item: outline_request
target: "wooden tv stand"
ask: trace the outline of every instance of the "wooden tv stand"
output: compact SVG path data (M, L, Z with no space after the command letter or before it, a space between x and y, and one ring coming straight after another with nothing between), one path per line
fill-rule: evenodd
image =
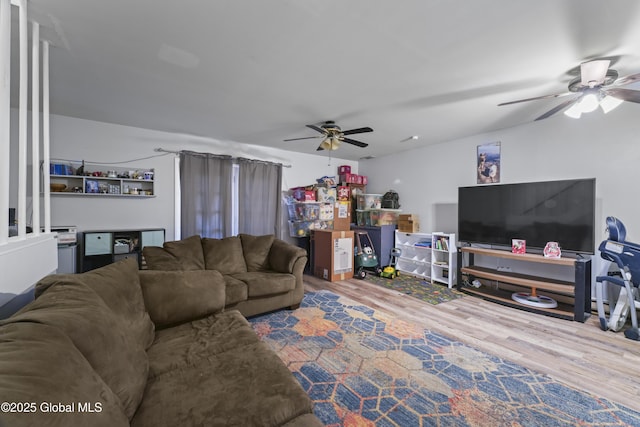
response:
M510 251L472 247L461 247L458 251L458 289L466 293L508 306L555 317L583 322L590 316L591 308L591 260L587 258L582 259L566 258L547 258L542 255L532 254L515 254ZM512 271L500 271L496 269L474 265L474 255L522 261L528 263L535 263L573 268L575 278L574 282L559 280L547 277L524 274ZM558 307L554 308L533 307L519 303L511 298L512 293L517 291L528 290L536 291L538 288L553 298L564 301L558 301ZM495 281L495 287L489 286L482 286L478 288L465 285L465 281L471 282L470 277ZM468 254L468 263L464 265L463 258L464 253Z

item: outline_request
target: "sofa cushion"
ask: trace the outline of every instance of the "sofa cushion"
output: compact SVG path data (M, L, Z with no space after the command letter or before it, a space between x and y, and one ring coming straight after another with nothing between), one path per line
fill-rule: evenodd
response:
M247 268L243 254L243 249L240 237L234 236L220 239L206 238L202 238L202 246L204 253L206 269L211 270L217 270L224 275L243 272L247 272Z
M34 322L55 327L69 337L75 346L83 355L95 371L118 397L122 403L126 416L132 417L141 400L148 374L148 362L145 343L141 343L121 316L115 314L93 290L81 283L63 280L54 284L42 295L13 316L2 321L2 325L21 322Z
M247 300L248 296L248 291L247 284L241 280L237 279L230 275L224 275L226 296L225 301L225 306L236 304L243 301Z
M205 264L203 251L200 236L196 235L177 241L164 242L163 248L146 246L143 250L143 255L149 269L158 270L201 270L205 269Z
M248 345L240 346L199 360L193 365L182 366L155 378L150 378L143 401L131 424L132 427L139 427L167 425L268 427L282 425L301 415L312 412L312 402L279 357L262 342L255 342ZM189 396L189 398L176 398L176 396Z
M268 261L269 251L276 236L272 235L255 236L246 234L239 234L242 244L243 252L248 272L269 270L270 268Z
M123 410L120 401L65 334L57 328L37 323L19 322L0 326L0 402L34 402L37 407L34 412L26 413L8 412L0 413L0 425L15 427L40 426L69 427L91 426L100 427L110 427L129 426L129 421ZM47 406L39 407L44 403L61 403L65 405L75 403L74 412L46 412ZM84 412L80 410L79 403L91 405L95 412Z
M147 348L153 340L154 334L154 326L145 308L138 272L138 264L135 259L130 258L81 274L51 275L44 278L36 285L36 298L38 298L54 283L61 281L85 284L99 295L105 303L125 324L127 328L135 335L135 340Z
M182 266L176 257L171 254L161 247L151 246L145 246L143 249L143 257L146 263L147 268L151 270L159 270L168 271L183 270Z
M220 272L213 270L203 270L199 271L139 271L142 289L146 306L150 316L157 328L193 320L201 318L222 310L225 305L225 280Z
M307 257L307 252L305 249L292 245L280 239L275 239L269 251L269 264L272 270L283 273L293 273L294 266L297 260L303 257Z
M149 378L154 378L176 369L186 366L196 366L200 360L240 347L258 342L259 339L245 318L236 310L230 310L209 316L205 318L158 331L154 342L148 351L150 367L149 372Z
M232 277L246 283L248 290L248 298L261 297L283 293L296 289L296 279L294 275L285 273L261 272L249 272L245 273L234 274Z

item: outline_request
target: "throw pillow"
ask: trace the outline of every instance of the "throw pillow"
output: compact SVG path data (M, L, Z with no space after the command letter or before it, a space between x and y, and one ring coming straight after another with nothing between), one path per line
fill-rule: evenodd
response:
M246 272L247 268L243 252L243 247L239 237L235 236L221 239L205 238L202 239L202 245L204 253L206 270L216 270L225 275Z
M268 258L270 249L275 237L274 235L255 236L246 234L239 234L241 241L246 264L248 272L269 270L269 263Z

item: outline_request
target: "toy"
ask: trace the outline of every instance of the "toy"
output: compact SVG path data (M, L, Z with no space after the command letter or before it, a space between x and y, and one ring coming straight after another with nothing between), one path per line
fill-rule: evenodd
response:
M379 266L378 259L367 231L356 231L354 234L355 243L354 258L354 264L355 278L364 279L367 273L367 269L375 271L376 274L380 274L382 270Z
M396 268L396 263L402 252L400 248L392 248L390 255L390 262L388 266L384 267L380 273L380 277L389 278L387 279L392 279L398 276L400 272Z

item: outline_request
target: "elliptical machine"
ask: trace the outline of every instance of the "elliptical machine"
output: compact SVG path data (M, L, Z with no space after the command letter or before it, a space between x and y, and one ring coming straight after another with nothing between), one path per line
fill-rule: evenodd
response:
M601 329L618 331L625 325L629 312L631 317L631 327L624 332L625 337L636 341L640 340L636 309L640 308L638 290L640 283L640 245L626 241L626 229L624 225L619 219L610 216L606 219L609 238L600 244L599 249L602 258L615 263L619 270L621 276L596 276L596 301ZM620 286L620 293L614 308L613 302L609 299L609 318L607 318L604 308L604 283Z

